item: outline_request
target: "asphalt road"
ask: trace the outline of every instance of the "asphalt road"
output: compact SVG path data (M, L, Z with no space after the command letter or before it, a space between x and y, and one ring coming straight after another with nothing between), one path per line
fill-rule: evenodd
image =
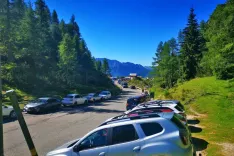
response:
M80 106L73 108L63 108L55 112L51 112L47 114L41 114L37 115L25 114L24 116L35 145L39 156L44 155L48 152L65 143L72 140L80 137L84 135L99 125L104 121L109 118L119 114L125 111L126 101L128 97L140 94L140 90L124 89L123 93L117 97L107 101L100 103L93 104L89 104L85 106ZM30 155L29 151L21 130L19 126L18 121L14 121L10 122L5 122L3 126L4 132L4 150L5 156L25 156Z

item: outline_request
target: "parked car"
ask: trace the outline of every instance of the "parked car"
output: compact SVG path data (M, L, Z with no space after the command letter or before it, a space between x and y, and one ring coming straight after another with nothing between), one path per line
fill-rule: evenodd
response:
M15 112L12 106L10 106L2 105L2 114L4 117L8 117L12 119L15 119L17 117Z
M158 107L170 109L176 113L182 115L185 119L186 117L185 111L176 104L168 103L170 104L166 103L155 103L147 102L145 103L139 104L131 110L135 110L145 108L153 108Z
M194 152L193 144L192 144L189 132L184 124L179 121L176 116L172 115L163 118L155 114L153 115L148 115L144 114L143 116L139 116L129 117L121 119L113 120L107 122L95 129L90 132L83 137L67 143L48 153L47 156L57 156L61 155L68 156L76 155L83 156L106 156L104 155L113 156L122 155L127 156L131 156L136 155L140 156L153 155L162 155L185 156L193 156Z
M84 97L79 96L81 95L75 94L68 94L64 99L63 97L62 104L64 106L71 106L83 104L87 104L88 103L88 99Z
M132 89L136 89L137 88L133 85L129 87Z
M111 98L111 94L110 91L101 91L103 92L99 93L99 97L100 96L102 100L106 100Z
M31 102L24 107L23 111L25 111L29 113L37 113L42 112L53 109L59 108L61 105L61 101L55 98L47 97L41 97L43 98L38 98L38 99Z
M101 99L101 95L100 97L98 93L90 93L86 96L84 97L87 98L88 101L91 102L100 101Z
M146 108L136 109L130 110L123 113L122 115L116 117L118 118L126 116L132 116L144 114L157 114L162 117L163 117L169 113L175 113L174 115L183 123L187 126L188 126L187 119L183 116L174 112L175 111L170 108L166 107L144 107ZM115 116L114 118L110 118L112 119L116 118Z
M128 88L128 84L126 82L122 84L123 89L124 88Z
M162 104L160 105L167 104L174 104L179 105L177 106L184 110L184 105L181 104L180 101L176 100L154 100L152 101L148 101L147 104Z
M130 97L127 101L126 106L126 110L129 110L135 107L139 104L144 102L148 102L146 101L150 99L145 95L140 95L138 96Z

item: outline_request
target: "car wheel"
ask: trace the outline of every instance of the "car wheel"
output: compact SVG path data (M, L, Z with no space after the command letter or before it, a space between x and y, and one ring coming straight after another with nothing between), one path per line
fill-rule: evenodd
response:
M75 101L74 106L78 105L77 101L76 103Z
M17 116L15 112L16 111L11 111L10 115L8 116L12 119L15 119Z

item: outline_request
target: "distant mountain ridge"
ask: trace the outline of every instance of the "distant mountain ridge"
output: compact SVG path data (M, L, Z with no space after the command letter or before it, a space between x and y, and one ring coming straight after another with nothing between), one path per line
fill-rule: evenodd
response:
M122 76L129 76L130 73L138 73L136 74L143 77L147 77L149 73L151 70L151 68L147 66L148 67L145 67L139 64L135 64L130 62L120 62L116 60L113 60L107 59L111 70L111 74L113 77ZM104 58L96 58L96 60L103 61Z

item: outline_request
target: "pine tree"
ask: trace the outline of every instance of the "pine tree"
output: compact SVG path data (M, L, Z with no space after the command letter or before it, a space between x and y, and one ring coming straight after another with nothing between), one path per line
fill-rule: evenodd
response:
M161 56L160 56L163 49L163 42L161 41L158 45L155 55L155 57L153 57L153 60L152 65L155 66L160 62L161 58Z
M178 55L178 49L179 51L178 46L178 44L175 38L171 38L168 42L168 43L170 47L170 54L175 56Z
M102 65L101 61L96 61L96 66L95 66L97 71L100 71L101 73Z
M106 58L104 58L103 61L102 66L102 70L104 74L109 75L110 75L110 71L111 73L108 62Z
M52 15L51 23L57 25L59 25L59 21L58 16L56 10L53 10Z
M60 30L63 36L66 32L67 34L67 28L64 20L62 19L59 25Z
M52 59L54 59L57 63L58 61L58 45L59 43L62 39L62 34L60 29L59 28L59 21L56 11L54 10L52 14L51 25L51 37L52 35L51 45Z
M184 41L181 46L181 61L182 73L182 77L184 80L188 80L195 77L197 73L198 67L198 65L201 59L202 55L202 53L200 47L201 42L200 40L199 27L196 18L195 19L196 15L194 14L194 10L195 9L191 8L187 26L183 31L184 39Z

